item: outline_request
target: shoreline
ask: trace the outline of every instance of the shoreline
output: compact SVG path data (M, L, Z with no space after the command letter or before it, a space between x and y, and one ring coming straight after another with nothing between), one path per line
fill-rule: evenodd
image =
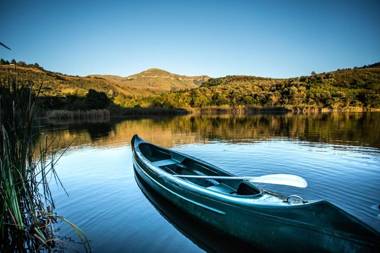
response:
M221 114L225 113L230 114L241 114L245 115L267 113L281 114L292 113L298 114L299 113L337 113L360 112L380 112L380 108L353 107L334 108L330 108L311 106L276 106L272 107L248 106L237 106L233 107L229 106L221 106L217 107L192 108L192 113L201 114L209 113L214 114Z
M306 107L267 107L245 106L239 106L233 107L222 106L218 107L188 108L130 108L114 110L106 109L76 110L50 110L37 114L36 120L45 120L53 123L59 124L63 122L68 123L74 123L78 122L89 123L105 123L114 120L119 120L131 118L164 118L168 117L192 115L192 116L213 115L217 116L220 115L247 116L251 115L264 114L282 115L289 114L309 114L332 113L355 113L380 112L380 108L349 107L345 108L328 108Z

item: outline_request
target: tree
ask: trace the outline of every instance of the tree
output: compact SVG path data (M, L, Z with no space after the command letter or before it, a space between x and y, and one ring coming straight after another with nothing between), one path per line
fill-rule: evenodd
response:
M96 90L90 89L87 94L85 99L88 109L103 109L107 107L109 105L110 101L105 93L101 92L97 92Z
M192 90L190 94L190 100L189 104L191 107L195 107L195 103L197 95L195 91L196 90Z

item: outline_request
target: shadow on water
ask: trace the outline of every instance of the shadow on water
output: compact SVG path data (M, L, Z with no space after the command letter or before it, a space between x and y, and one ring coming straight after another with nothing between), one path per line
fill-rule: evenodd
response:
M194 218L183 211L161 196L142 180L136 172L135 174L135 179L139 187L148 200L163 217L179 231L189 239L205 251L210 252L261 252L263 251L258 249L248 243L220 232Z

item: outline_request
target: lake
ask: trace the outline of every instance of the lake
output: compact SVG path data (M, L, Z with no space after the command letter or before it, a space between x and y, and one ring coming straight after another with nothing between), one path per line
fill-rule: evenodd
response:
M131 157L130 139L135 133L149 141L205 160L237 175L252 176L276 173L289 173L304 177L309 185L305 190L282 186L265 185L264 187L287 194L297 194L306 199L325 199L340 207L376 229L380 231L380 113L352 113L345 114L285 115L256 115L243 117L223 116L185 116L166 118L129 119L117 122L96 124L45 124L40 139L52 142L51 150L60 150L70 145L59 161L56 168L68 194L53 183L53 192L56 202L57 212L76 224L85 232L90 241L93 252L188 252L232 250L234 246L249 247L241 242L235 241L195 221L150 190L135 178ZM68 226L58 226L59 233L66 238L68 250L84 250Z

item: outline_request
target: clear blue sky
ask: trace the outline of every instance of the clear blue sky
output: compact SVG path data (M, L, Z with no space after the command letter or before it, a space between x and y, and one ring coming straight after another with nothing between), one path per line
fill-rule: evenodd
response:
M261 76L288 77L308 74L312 71L320 72L346 67L359 66L380 61L380 1L300 1L190 1L87 1L2 1L0 3L0 41L11 47L12 52L0 47L0 57L38 63L47 69L70 74L86 75L94 73L128 75L154 66L179 74L206 74L212 76L222 76L230 74L245 74Z

